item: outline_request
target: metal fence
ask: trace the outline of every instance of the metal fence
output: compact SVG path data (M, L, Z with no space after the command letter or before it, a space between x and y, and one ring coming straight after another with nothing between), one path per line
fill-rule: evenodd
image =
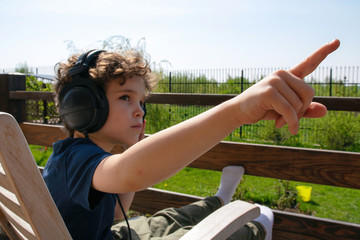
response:
M238 94L244 91L271 73L282 68L249 68L241 69L214 69L192 70L178 70L165 73L160 81L156 91L160 92L183 93L231 94ZM273 144L297 146L318 147L323 147L329 132L328 126L323 123L328 120L310 119L301 119L299 134L291 137L285 129L275 129L273 123L262 121L255 124L245 125L237 129L226 138L226 140L235 141L259 142ZM343 67L319 67L311 74L303 80L314 88L316 96L345 97L360 97L360 83L359 66L347 66ZM167 115L173 124L196 115L208 109L208 108L196 106L169 106L169 110L161 113ZM354 136L352 139L359 145L360 137L360 131L356 128L352 129ZM359 113L349 113L355 116L355 118L350 118L348 124L358 125ZM330 114L326 117L330 120L335 117Z
M282 68L236 68L232 69L214 69L180 70L176 70L165 73L159 83L157 91L161 92L184 93L199 93L222 94L239 94L271 73ZM314 88L317 96L357 97L360 95L359 90L360 83L359 66L346 66L342 67L319 67L311 74L304 79L308 84Z

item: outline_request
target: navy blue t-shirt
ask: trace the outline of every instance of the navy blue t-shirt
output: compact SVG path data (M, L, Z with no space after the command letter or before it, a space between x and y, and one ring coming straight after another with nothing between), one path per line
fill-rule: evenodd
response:
M73 239L112 239L111 228L114 218L114 210L116 202L116 195L102 192L96 190L91 187L93 174L97 166L103 159L111 154L104 151L88 139L76 138L68 138L54 144L53 153L50 157L43 171L43 176L49 190L56 204Z

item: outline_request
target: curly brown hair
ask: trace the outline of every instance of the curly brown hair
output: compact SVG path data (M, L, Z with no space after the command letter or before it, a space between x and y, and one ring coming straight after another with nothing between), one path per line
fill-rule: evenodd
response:
M121 52L107 52L107 51L100 53L94 66L89 68L89 76L97 85L105 90L105 84L116 79L121 85L125 84L126 80L139 75L144 82L147 96L157 83L157 75L151 71L149 64L140 52L135 50L129 50ZM72 76L69 75L69 70L74 66L80 55L73 55L68 58L67 62L61 62L55 65L56 77L57 81L55 85L56 98L55 100L59 108L59 95L61 91L65 86L67 84L72 81ZM64 125L69 134L73 135L74 131L64 121Z

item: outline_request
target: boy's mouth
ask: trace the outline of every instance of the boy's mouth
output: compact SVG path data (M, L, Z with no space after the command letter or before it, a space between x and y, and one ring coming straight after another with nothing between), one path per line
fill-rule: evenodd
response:
M132 128L138 129L142 129L142 124L135 124L137 125L133 125Z

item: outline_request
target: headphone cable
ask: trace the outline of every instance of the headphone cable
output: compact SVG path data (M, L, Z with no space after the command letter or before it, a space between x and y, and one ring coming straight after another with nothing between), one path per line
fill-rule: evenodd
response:
M120 198L118 194L116 194L117 199L121 208L122 212L126 222L127 223L128 231L129 240L132 240L131 231L130 226L128 221L127 216L125 213L124 209L120 200Z

